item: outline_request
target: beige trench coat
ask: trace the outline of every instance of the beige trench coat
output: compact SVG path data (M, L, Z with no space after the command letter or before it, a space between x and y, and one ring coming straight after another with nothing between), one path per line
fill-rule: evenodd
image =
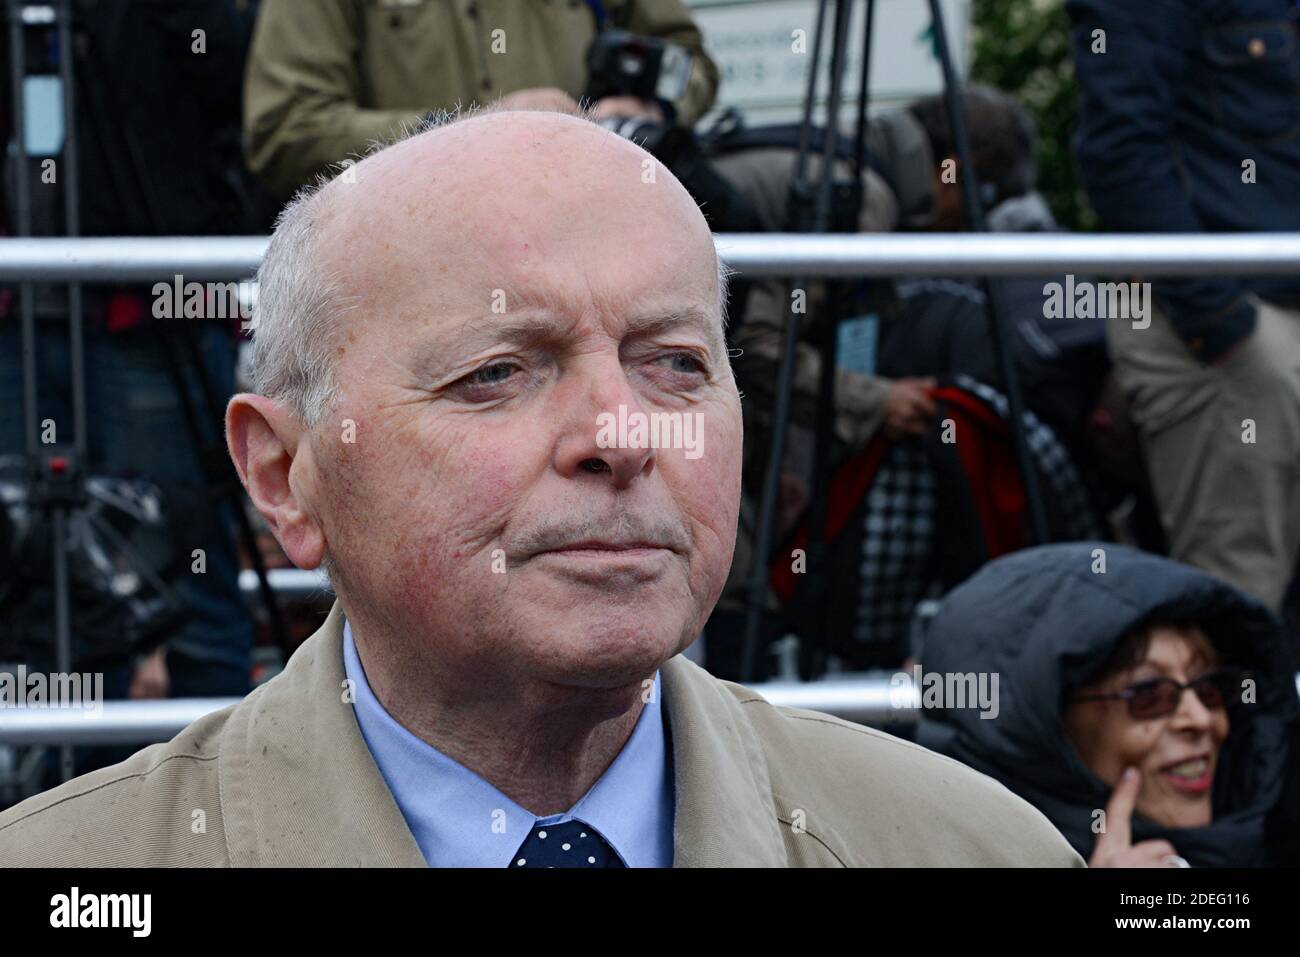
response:
M233 706L203 717L168 742L147 747L122 763L84 775L0 813L0 866L425 866L425 862L360 733L351 705L344 703L343 612L337 601L323 626L295 652L284 671ZM662 666L662 689L670 723L676 788L674 867L1082 866L1082 861L1042 814L991 779L953 761L883 733L819 713L776 707L745 687L719 680L679 654Z

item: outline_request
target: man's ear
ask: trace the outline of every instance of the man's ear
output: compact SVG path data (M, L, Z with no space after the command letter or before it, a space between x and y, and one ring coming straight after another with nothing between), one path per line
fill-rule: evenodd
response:
M254 505L268 523L290 560L299 568L312 569L319 566L324 552L324 534L305 497L315 490L315 466L307 433L293 413L275 400L254 394L242 393L232 397L226 409L226 433L229 451L242 483Z

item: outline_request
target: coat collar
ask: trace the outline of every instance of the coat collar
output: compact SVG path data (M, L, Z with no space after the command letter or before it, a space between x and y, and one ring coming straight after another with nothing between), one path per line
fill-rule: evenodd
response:
M723 682L680 654L662 665L663 692L668 711L676 789L674 836L674 867L786 867L788 862L763 748L742 704Z
M424 867L426 863L362 737L346 692L342 650L344 614L336 600L323 626L295 651L282 674L256 690L232 711L223 732L219 760L221 811L231 865L271 867L336 866ZM785 866L787 861L762 747L739 702L726 686L680 654L662 665L662 688L668 710L675 779L674 867Z

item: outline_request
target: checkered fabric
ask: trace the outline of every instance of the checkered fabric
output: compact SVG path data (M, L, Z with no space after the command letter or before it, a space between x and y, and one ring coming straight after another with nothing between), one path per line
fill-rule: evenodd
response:
M910 623L917 603L939 589L933 561L938 504L936 472L919 440L896 443L883 460L864 502L857 583L857 605L852 632L855 648L850 654L859 663L897 662L907 655ZM1083 481L1055 433L1028 410L1022 414L1028 444L1035 466L1054 494L1052 536L1060 541L1097 538L1100 526ZM965 376L957 376L953 384L978 396L1007 420L1007 402L999 391Z

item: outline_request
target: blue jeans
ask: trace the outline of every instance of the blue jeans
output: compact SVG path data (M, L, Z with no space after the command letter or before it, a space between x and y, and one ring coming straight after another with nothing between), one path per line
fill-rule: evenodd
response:
M120 333L85 332L85 359L88 471L133 472L205 503L195 526L176 528L177 548L185 565L174 586L188 613L186 622L167 641L169 669L176 673L172 696L245 694L248 690L255 628L238 589L238 560L229 505L205 499L206 482L160 338L166 330L148 325ZM37 370L39 419L54 419L60 443L72 441L66 323L41 321L38 325ZM24 445L20 322L13 317L0 320L0 454L22 453ZM230 334L218 324L193 323L191 327L213 387L223 405L233 392L236 346ZM192 367L181 364L206 441L220 437L220 423L209 415ZM191 574L189 557L194 549L205 550L206 574Z

